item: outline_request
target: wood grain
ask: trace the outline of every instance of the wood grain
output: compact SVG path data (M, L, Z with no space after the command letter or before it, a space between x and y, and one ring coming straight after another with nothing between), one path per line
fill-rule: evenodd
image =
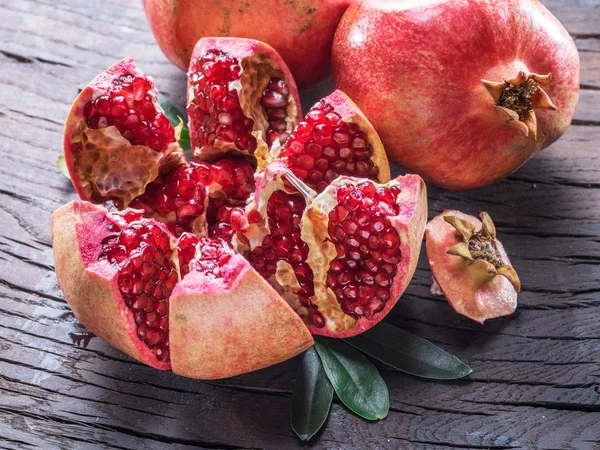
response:
M168 63L155 45L138 2L119 0L0 0L0 220L0 447L15 449L42 448L86 449L303 448L289 426L288 408L298 359L251 374L215 382L200 382L153 370L124 356L96 338L86 347L74 344L85 332L72 315L55 281L48 219L54 209L76 197L71 186L58 172L54 163L61 150L63 121L79 86L121 57L134 54L142 70L153 75L161 92L182 106L186 76ZM581 56L581 99L573 125L561 139L506 180L488 188L464 193L429 188L430 217L449 207L476 214L484 208L494 218L500 236L524 282L518 310L513 317L495 320L482 326L456 315L444 300L429 294L430 273L422 257L412 284L387 320L434 342L466 360L475 370L467 379L455 382L429 382L381 367L391 393L391 413L386 420L370 424L354 416L336 401L326 427L310 448L409 448L413 449L490 448L600 449L600 153L600 0L544 0L574 37ZM303 94L306 107L330 85L326 84Z

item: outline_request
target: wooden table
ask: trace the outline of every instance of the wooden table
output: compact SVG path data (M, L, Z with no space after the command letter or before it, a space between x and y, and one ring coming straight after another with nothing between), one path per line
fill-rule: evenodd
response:
M289 402L298 359L262 371L222 381L201 382L146 368L94 338L86 347L85 331L73 316L58 287L54 275L49 220L52 211L76 197L70 183L56 169L55 159L62 151L63 121L79 86L125 55L134 55L143 71L153 75L161 92L183 106L186 76L166 61L155 44L138 1L116 0L0 0L0 325L0 448L178 448L261 448L278 449L303 447L289 427ZM335 401L325 431L314 441L313 448L493 448L600 449L600 18L600 0L547 0L543 1L563 22L579 47L582 67L580 104L572 126L560 140L506 180L489 188L461 194L430 188L430 217L449 207L474 214L485 208L495 220L499 233L524 283L516 316L479 325L455 314L444 301L429 295L430 273L423 258L408 290L388 320L434 342L464 359L475 371L467 379L454 382L426 382L382 367L391 395L391 410L388 419L370 424L356 417ZM318 93L314 91L305 96L307 107Z

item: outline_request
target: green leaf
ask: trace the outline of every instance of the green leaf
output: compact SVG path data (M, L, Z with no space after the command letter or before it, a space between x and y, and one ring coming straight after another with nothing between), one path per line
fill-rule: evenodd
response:
M56 162L58 170L68 179L71 180L70 175L67 167L66 164L64 155L59 155Z
M340 340L320 338L314 345L321 359L325 371L338 397L349 409L365 419L371 420L382 419L387 416L389 409L389 394L387 386L374 365L368 361L366 357L352 347Z
M326 375L319 357L312 346L305 353L294 384L294 389L291 401L291 427L301 440L308 441L321 429L328 416L333 397L333 389Z
M190 149L190 145L189 130L186 124L187 120L187 115L179 110L175 105L162 94L158 93L157 98L164 111L165 115L174 127L178 126L182 120L184 124L181 133L179 143L183 149Z
M461 378L470 374L473 370L459 359L426 340L394 326L383 322L358 336L346 339L347 343L376 359L401 371L423 378L445 380Z

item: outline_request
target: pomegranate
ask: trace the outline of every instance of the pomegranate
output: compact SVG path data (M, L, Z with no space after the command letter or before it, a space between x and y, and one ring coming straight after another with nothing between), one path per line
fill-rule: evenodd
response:
M349 95L365 113L381 137L390 158L410 171L420 174L425 180L446 188L465 189L480 187L501 179L516 169L536 152L549 145L565 132L572 119L578 99L579 79L579 60L573 40L557 19L538 0L433 0L396 2L381 0L366 0L352 5L345 13L336 32L332 53L332 66L335 85Z
M253 190L254 186L254 171L246 160L238 158L225 158L213 164L192 162L181 165L171 172L159 176L147 186L145 192L133 200L129 205L133 208L144 209L146 217L152 217L159 221L167 224L171 232L177 235L187 232L192 232L199 236L206 235L207 218L208 210L217 209L222 203L229 203L238 204L243 203Z
M192 146L196 148L195 157L199 159L211 159L225 152L232 151L254 156L260 168L269 161L269 148L276 141L283 143L295 125L302 117L301 107L295 82L285 63L271 47L259 41L237 38L203 38L197 43L191 58L188 74L187 108Z
M484 212L480 213L481 220L457 211L446 210L428 223L426 229L426 246L427 256L433 275L432 293L444 295L456 312L480 323L486 320L511 314L515 311L517 304L517 294L521 287L519 279L501 243L497 240L495 227L490 217Z
M66 120L64 139L64 154L72 182L80 197L98 204L110 199L125 208L132 199L143 193L147 184L151 182L164 170L171 170L183 161L184 155L177 142L178 133L169 122L158 102L152 79L143 74L136 66L132 58L126 58L96 77L79 95L73 104Z
M317 196L307 186L300 189L308 194L306 198L298 195L298 191L290 191L282 178L294 179L283 162L270 164L257 181L257 190L247 209L248 226L241 233L249 261L263 277L267 278L303 319L312 333L338 337L348 337L358 334L379 322L395 304L414 274L426 221L427 203L424 184L420 177L413 175L398 178L385 184L379 184L370 180L345 177L338 178ZM293 184L297 185L302 182L296 178Z
M182 70L187 70L194 46L200 38L212 36L227 36L256 39L267 43L276 49L287 63L299 84L305 86L313 83L327 74L329 67L331 45L336 26L348 4L349 0L304 0L300 1L278 0L260 0L242 3L231 0L205 0L200 2L191 0L173 0L169 2L158 0L143 0L144 8L152 31L161 49L168 59Z
M142 218L142 211L128 209L122 212L110 212L102 206L76 200L54 212L52 220L53 243L57 278L65 296L78 319L94 333L122 351L144 363L163 370L171 368L175 373L190 377L209 379L227 377L258 369L287 359L306 349L313 343L309 332L295 313L241 256L233 254L228 245L219 239L200 238L184 232L178 243L166 228L152 219Z
M343 92L336 90L335 92L316 103L307 114L304 120L297 125L279 153L279 158L284 159L294 174L310 187L320 193L339 175L366 177L386 183L390 178L389 166L385 152L378 135L362 112Z

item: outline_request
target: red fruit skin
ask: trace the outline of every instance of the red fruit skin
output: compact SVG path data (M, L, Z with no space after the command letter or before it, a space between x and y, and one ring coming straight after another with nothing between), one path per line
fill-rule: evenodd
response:
M300 86L306 86L314 83L325 76L329 70L331 45L336 27L350 0L302 0L298 1L278 0L258 0L250 2L240 2L233 0L143 0L144 9L155 39L168 60L183 70L187 70L191 55L196 43L200 38L212 36L226 36L255 39L265 42L275 48L287 63Z
M288 66L278 53L269 45L253 39L235 38L202 38L195 46L191 59L192 61L201 56L214 49L222 50L230 56L240 60L259 54L268 58L274 63L274 67L282 72L286 83L296 107L296 117L291 117L293 124L296 124L302 120L303 116L300 99L297 86ZM193 136L198 132L190 119L190 135ZM193 92L188 81L188 103L192 100ZM265 164L258 152L254 155L259 159L258 163L261 168ZM192 64L190 64L190 73L192 70Z
M358 335L371 328L381 321L391 310L399 300L414 275L419 257L427 219L427 201L426 186L420 176L409 174L395 179L401 190L399 196L400 212L398 216L389 218L393 226L397 231L400 238L400 248L402 256L402 260L398 266L398 271L392 282L390 293L390 299L386 302L385 307L370 320L365 317L358 318L353 328L338 331L327 325L321 328L309 324L309 331L316 335L339 338L346 338ZM340 177L336 182L344 178ZM306 212L304 219L308 216Z
M486 276L476 271L460 257L445 253L451 248L462 240L460 233L450 224L444 220L444 216L449 215L456 216L473 224L476 230L480 230L482 225L480 220L475 217L451 210L445 210L442 214L438 215L427 224L425 235L426 239L426 251L429 264L432 271L434 280L454 310L458 313L482 324L487 320L508 315L514 313L517 305L517 293L506 277L498 275L490 279ZM510 265L510 261L500 242L497 241L498 248L503 257L503 262Z
M501 179L515 170L535 153L555 141L569 126L578 100L579 80L579 59L574 42L559 21L536 0L435 0L394 2L379 0L367 0L349 7L336 32L332 53L332 68L336 87L347 93L365 113L379 134L391 159L409 170L442 187L459 190L480 187ZM538 127L537 141L500 121L493 108L494 101L483 85L481 79L501 82L503 77L513 77L521 70L541 74L553 73L551 83L543 87L556 106L557 111L535 109Z
M242 256L235 254L221 271L227 277L220 279L211 279L199 272L190 272L176 287L170 299L170 348L173 373L188 377L203 379L214 379L225 378L260 369L286 360L308 349L314 342L307 328L293 310L249 264Z
M105 259L98 261L98 257L102 250L100 242L106 235L107 220L106 216L107 210L101 206L82 201L74 201L58 209L52 216L52 234L55 270L59 284L75 316L93 333L111 345L139 361L161 370L170 369L170 363L159 361L145 344L137 336L135 323L131 312L126 306L118 287L118 270Z

